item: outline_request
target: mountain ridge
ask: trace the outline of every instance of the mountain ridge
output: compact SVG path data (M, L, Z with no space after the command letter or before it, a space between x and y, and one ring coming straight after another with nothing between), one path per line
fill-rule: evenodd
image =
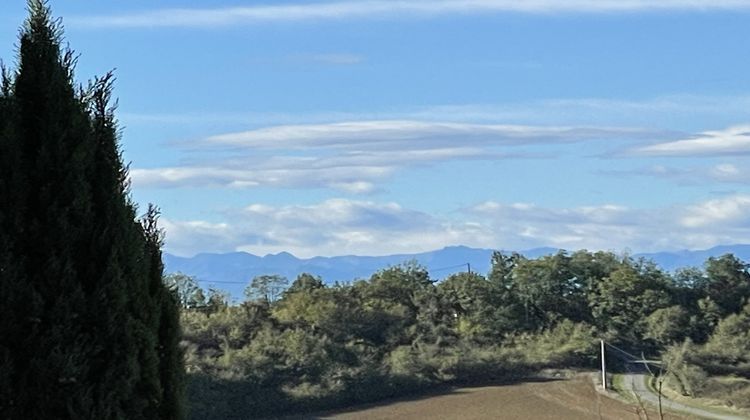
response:
M164 253L165 273L179 272L196 277L204 287L214 287L228 291L235 297L242 296L244 288L254 276L266 274L278 274L293 280L299 274L305 272L319 276L327 283L344 282L368 278L375 272L386 267L414 260L428 268L433 279L441 279L460 271L465 271L470 267L472 271L487 275L493 249L475 248L459 245L422 253L379 256L365 256L349 255L326 257L299 258L287 252L259 256L244 252L216 253L199 253L192 257L182 257ZM718 245L704 250L684 250L669 252L640 253L631 255L636 258L642 257L653 261L664 270L671 271L681 267L700 266L710 257L716 257L730 253L745 261L750 260L750 244ZM535 258L556 253L561 249L550 247L541 247L518 252L528 258Z

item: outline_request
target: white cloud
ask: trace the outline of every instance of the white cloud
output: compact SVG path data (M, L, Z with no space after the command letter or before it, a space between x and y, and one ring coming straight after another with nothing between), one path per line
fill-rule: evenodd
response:
M662 208L638 209L610 204L569 208L545 208L527 204L522 205L485 202L470 209L469 214L482 221L483 229L492 233L499 248L514 249L524 249L542 246L551 246L569 249L587 249L618 250L629 249L639 252L646 252L675 249L705 249L719 244L746 243L750 237L750 196L742 195L733 195L686 206L674 206Z
M643 156L714 156L744 154L750 153L750 126L734 126L724 130L714 131L706 131L690 138L655 144L630 150L632 154Z
M644 176L658 178L668 180L681 185L734 184L750 184L750 170L744 166L737 166L736 164L724 162L713 165L685 165L678 167L658 164L633 170L613 170L599 171L603 175L619 177L628 176Z
M177 221L162 217L159 222L161 226L168 234L167 245L169 252L179 255L192 255L204 251L227 252L234 251L237 243L248 240L248 235L238 235L235 229L227 223L212 223L204 221Z
M526 203L518 203L506 204L494 202L485 202L470 209L470 213L484 221L484 228L492 232L502 248L523 249L541 246L552 246L570 249L603 249L620 248L638 238L639 223L644 223L644 229L648 229L651 224L642 212L611 204L596 206L584 206L572 208L546 208Z
M734 196L711 200L689 207L679 222L684 226L690 228L708 227L710 228L719 227L723 225L737 223L746 224L750 219L750 196L744 195L736 195Z
M734 165L725 163L726 164L722 164L716 165L713 169L714 174L718 177L732 177L736 176L740 174L740 170Z
M743 165L739 167L730 163L722 163L714 166L707 171L707 177L713 181L727 183L750 184L750 169Z
M376 189L372 181L381 179L391 174L395 168L386 166L326 165L323 158L305 164L292 159L270 164L248 164L246 168L229 169L216 166L196 166L143 169L134 169L129 172L134 186L141 188L151 187L158 188L169 188L190 187L194 188L211 187L244 189L262 186L282 188L330 188L352 193L370 193Z
M449 161L484 160L540 156L523 150L520 146L544 144L569 144L586 141L641 138L654 135L654 131L612 127L557 127L387 120L299 125L283 125L212 136L195 142L181 145L186 153L216 153L213 158L204 158L173 167L151 168L136 168L131 171L132 182L138 187L219 187L248 188L262 186L298 188L331 188L351 193L369 193L377 190L377 183L391 176L400 169Z
M488 246L487 236L475 226L442 220L421 212L404 208L395 203L380 203L339 199L334 199L311 205L270 206L255 204L229 214L231 229L218 226L214 234L221 239L212 243L200 224L170 222L165 226L167 231L166 247L169 252L183 252L188 248L204 251L226 251L226 244L233 243L232 250L240 250L262 255L286 251L302 257L309 257L317 255L345 255L349 254L370 255L425 251L441 247L447 244L467 244Z
M166 251L187 255L200 251L232 251L241 250L261 255L286 251L302 257L355 254L360 255L378 255L421 252L454 245L516 250L547 246L569 249L653 251L683 249L705 249L719 244L749 243L750 237L750 195L731 195L688 205L646 209L637 209L611 204L565 208L549 208L527 203L486 202L455 212L451 217L434 215L404 207L396 203L340 199L334 199L315 204L274 206L256 204L225 214L226 223L185 222L169 221L165 225L167 232Z
M276 126L212 136L198 143L205 145L261 148L268 149L301 149L313 146L362 150L377 149L392 149L395 145L400 150L417 150L422 148L453 147L457 144L464 146L537 144L541 143L572 142L595 139L627 138L653 136L656 130L650 130L616 127L585 127L512 125L490 124L476 124L449 122L406 120L382 120L380 121L359 121L324 124L290 125Z
M194 9L162 9L116 15L72 16L65 21L76 26L99 28L124 27L215 27L264 23L363 19L449 16L459 14L512 13L546 14L553 13L598 13L680 11L741 10L750 9L750 4L744 0L567 0L415 0L390 1L377 0L348 1L234 7Z
M336 182L329 184L332 188L355 194L359 194L370 193L376 190L374 183L363 181L353 181L351 182Z

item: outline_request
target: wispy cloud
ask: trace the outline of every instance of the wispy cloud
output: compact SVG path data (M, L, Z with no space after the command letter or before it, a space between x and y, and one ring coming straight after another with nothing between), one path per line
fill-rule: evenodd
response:
M750 183L750 171L744 167L737 167L736 165L729 163L722 163L712 167L709 172L711 178L718 181L742 183Z
M363 0L359 1L346 1L217 8L182 8L162 9L113 15L75 16L65 19L71 25L97 28L128 27L214 27L262 23L384 18L429 17L460 14L506 13L548 14L553 13L606 13L629 12L679 11L750 10L750 4L744 0L568 0L532 0L528 1L508 0L405 0L399 1Z
M412 111L411 116L418 119L449 118L462 121L486 122L503 120L526 124L616 125L669 128L679 127L679 130L702 130L708 128L697 124L709 120L717 124L731 125L741 121L750 121L750 96L742 94L728 96L722 95L695 95L681 94L638 99L619 99L590 97L576 98L555 98L524 102L501 104L463 104L434 106Z
M328 124L276 126L213 136L197 141L178 145L187 156L199 151L201 156L208 152L220 156L187 162L178 166L154 168L136 168L131 171L133 183L139 187L219 187L248 188L262 186L297 188L331 188L351 193L368 193L377 190L377 184L400 169L449 161L486 160L545 157L537 152L524 150L522 146L546 144L571 144L587 141L648 138L654 135L653 131L628 128L523 126L410 121L360 121Z
M479 149L467 148L445 148L414 151L397 151L351 152L330 156L284 156L280 151L278 155L262 159L250 156L235 156L230 159L172 167L164 167L147 169L141 168L132 169L130 174L133 184L139 187L177 188L184 187L250 188L262 186L280 188L329 188L350 193L370 193L377 190L377 183L392 175L397 170L412 166L433 164L444 161L455 160L498 159L511 157L496 153L486 153Z
M289 159L275 159L273 163L255 165L251 163L233 168L229 167L222 167L222 162L204 166L167 167L147 169L132 169L131 174L132 183L139 187L176 188L187 187L250 188L259 187L290 188L329 188L351 193L371 193L377 189L374 182L393 174L394 166L380 165L361 166L353 165L326 165L323 159L308 160L291 158Z
M730 163L725 162L712 165L705 166L683 166L679 167L660 165L654 165L632 170L608 170L598 172L603 175L619 177L626 176L648 177L659 178L675 182L684 185L694 185L724 183L729 184L750 184L750 169Z
M234 123L272 125L311 124L371 120L391 120L446 121L483 124L510 121L523 125L632 126L690 129L701 130L707 127L695 127L696 121L712 120L716 124L730 125L742 121L750 121L750 96L743 94L729 96L713 95L673 95L633 100L597 98L563 98L491 104L447 104L422 107L405 107L357 112L329 110L299 114L279 112L246 112L218 113L214 111L196 111L184 114L123 112L118 115L127 124L176 124L205 125L219 123ZM299 59L312 60L310 54L291 56ZM357 54L347 59L344 53L340 61L356 61Z
M284 250L303 257L351 254L368 255L420 252L457 244L498 249L525 249L543 246L553 246L567 249L620 250L629 249L638 252L681 249L704 249L718 244L747 243L750 239L750 196L737 194L681 206L639 209L613 204L605 204L564 208L544 207L529 203L506 203L491 201L456 211L449 216L438 216L404 207L396 203L341 199L334 199L308 205L288 205L274 206L256 203L224 214L227 223L215 224L199 221L166 221L166 250L186 256L199 251L223 252L241 250L257 254L276 253Z
M714 131L707 131L692 137L668 142L655 144L630 150L631 154L643 156L720 156L727 155L746 154L750 153L750 126L734 126L724 130Z
M661 131L614 127L572 127L560 126L556 127L513 125L456 123L449 122L404 120L386 120L382 121L361 121L326 124L278 126L212 136L200 141L201 146L224 146L279 149L283 148L294 149L308 148L312 146L319 147L367 150L371 149L406 150L415 150L426 148L478 145L512 145L545 144L565 142L576 142L595 139L630 138L648 138Z

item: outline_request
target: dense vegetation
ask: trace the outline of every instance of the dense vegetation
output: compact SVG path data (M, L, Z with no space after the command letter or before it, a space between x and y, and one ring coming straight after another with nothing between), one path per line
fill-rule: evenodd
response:
M110 100L112 75L95 80L87 87L76 87L73 78L74 54L61 48L61 32L43 1L29 1L30 16L21 31L17 71L3 70L0 94L0 419L94 419L183 418L183 374L177 298L162 284L161 233L156 225L157 212L152 207L140 222L136 220L136 211L128 197L126 174L117 145L118 135Z
M110 99L113 78L109 74L85 87L74 87L74 54L61 48L61 36L43 1L30 1L30 16L20 35L18 70L3 72L0 87L0 370L0 417L11 419L44 418L182 418L183 362L187 367L192 418L242 418L349 405L403 394L446 383L513 380L548 367L594 367L599 337L626 348L664 356L671 385L687 395L723 398L738 406L750 407L750 275L746 264L730 255L707 260L704 269L690 268L668 275L649 262L604 252L563 252L533 260L514 254L495 253L489 274L461 273L435 283L424 268L412 263L384 269L368 279L330 286L312 275L302 274L289 285L283 277L268 275L249 280L245 302L229 306L227 295L218 290L202 290L192 278L174 274L165 278L176 294L163 285L158 214L152 207L140 222L128 197L126 174L117 145L117 128Z
M746 306L750 293L750 278L746 264L730 255L707 260L704 270L690 267L669 276L649 261L620 257L612 253L579 251L571 254L563 252L533 260L514 254L494 253L490 274L462 273L434 283L425 269L413 264L386 268L366 280L328 286L321 279L303 273L284 290L286 280L277 276L262 276L249 282L246 301L237 306L228 306L226 295L216 290L203 291L194 279L180 274L167 276L168 282L178 286L185 309L182 316L192 418L239 418L346 405L398 395L445 383L509 380L549 367L596 367L600 337L616 345L658 356L663 352L681 358L670 361L674 377L679 376L691 392L699 393L696 377L707 382L710 373L730 373L750 380L750 307ZM748 394L735 380L733 392Z

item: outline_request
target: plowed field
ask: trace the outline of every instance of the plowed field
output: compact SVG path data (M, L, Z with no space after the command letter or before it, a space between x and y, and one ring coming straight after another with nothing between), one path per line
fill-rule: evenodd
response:
M597 392L590 376L582 375L571 379L543 381L533 381L514 384L453 389L444 393L414 398L390 401L317 416L317 418L342 420L353 419L375 420L380 419L527 419L638 419L637 406L627 404L607 397ZM658 419L658 414L651 409L648 416L652 419ZM664 416L668 419L677 419L683 417L671 416ZM639 418L647 418L642 413Z

